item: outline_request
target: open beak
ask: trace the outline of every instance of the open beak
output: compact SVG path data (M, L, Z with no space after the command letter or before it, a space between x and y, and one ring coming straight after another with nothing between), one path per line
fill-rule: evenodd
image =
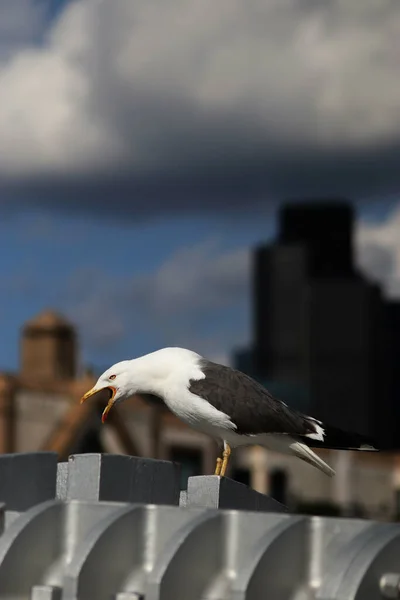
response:
M81 404L85 402L89 398L95 396L99 399L101 398L107 401L107 404L102 414L102 423L105 423L108 414L115 402L115 396L117 392L116 388L112 386L108 386L100 389L93 388L84 394L80 401Z

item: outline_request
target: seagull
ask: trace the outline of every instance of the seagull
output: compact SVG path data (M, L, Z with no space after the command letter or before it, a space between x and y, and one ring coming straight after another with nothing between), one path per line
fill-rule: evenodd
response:
M240 446L259 445L273 451L294 456L312 465L330 477L335 476L335 471L314 452L310 447L366 451L377 451L370 440L360 434L345 432L295 410L269 393L267 389L249 376L238 370L211 361L191 350L175 347L167 347L130 360L126 360L116 363L104 372L93 387L81 399L81 403L92 397L103 398L108 401L102 415L103 424L112 407L132 396L141 396L144 400L161 402L174 414L189 426L219 441L222 453L216 462L215 475L225 476L232 448Z

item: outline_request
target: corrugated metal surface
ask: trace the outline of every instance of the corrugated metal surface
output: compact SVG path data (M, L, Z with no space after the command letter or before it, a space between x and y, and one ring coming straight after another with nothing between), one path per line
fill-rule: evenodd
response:
M5 501L1 514L2 534L0 538L0 600L221 600L348 599L367 600L382 597L398 597L399 583L400 525L361 520L308 517L289 514L284 507L238 483L213 476L190 478L187 493L179 494L179 467L169 462L114 455L74 455L65 463L57 464L56 454L1 455L0 460L0 500Z

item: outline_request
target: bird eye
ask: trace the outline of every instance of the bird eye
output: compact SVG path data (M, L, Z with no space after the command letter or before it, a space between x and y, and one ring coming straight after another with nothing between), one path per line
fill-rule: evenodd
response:
M116 377L116 375L114 374L109 377L110 380L114 380Z

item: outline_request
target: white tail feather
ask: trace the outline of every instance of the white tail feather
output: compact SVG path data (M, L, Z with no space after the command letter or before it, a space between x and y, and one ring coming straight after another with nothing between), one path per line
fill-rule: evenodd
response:
M299 442L294 442L289 446L294 455L322 471L322 472L331 477L335 476L335 471L326 463L314 452L307 446Z

